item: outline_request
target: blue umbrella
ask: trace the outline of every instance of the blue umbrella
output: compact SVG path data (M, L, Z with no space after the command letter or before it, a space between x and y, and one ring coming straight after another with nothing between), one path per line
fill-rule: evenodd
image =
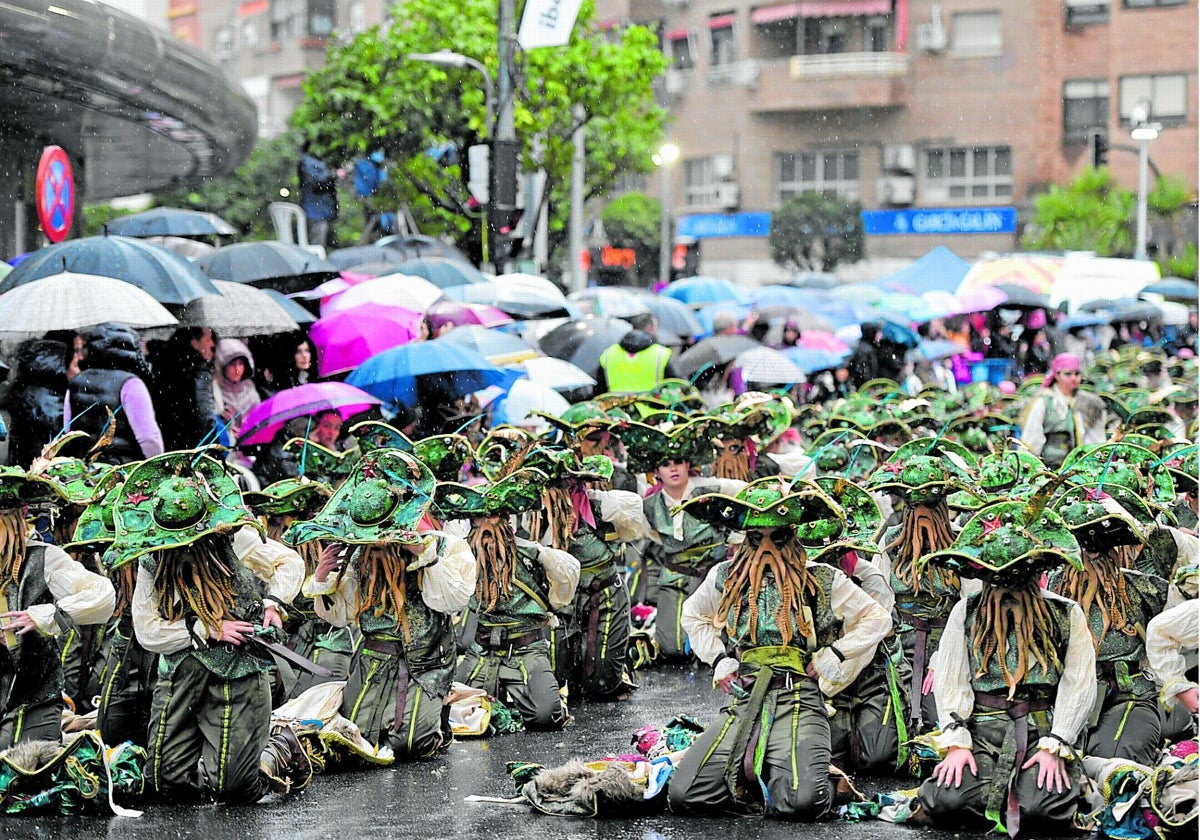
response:
M725 303L704 307L696 312L696 317L702 328L702 335L711 335L714 331L714 316L721 312L732 312L740 323L753 311L754 307L749 304L741 304Z
M742 302L744 298L743 291L732 282L721 278L702 276L695 276L675 281L669 285L662 294L691 305L731 302Z
M493 365L477 352L442 339L411 343L387 350L366 360L345 381L387 402L415 405L418 400L418 387L425 384L441 396L456 398L508 381L509 377L503 370Z
M203 296L220 294L210 280L193 264L186 259L164 248L134 238L111 236L97 236L64 241L30 253L0 284L0 294L44 277L70 272L110 277L134 284L163 304L185 304Z
M1092 326L1096 326L1110 323L1110 317L1096 312L1076 312L1066 317L1060 324L1061 329L1068 329Z
M437 257L408 260L397 265L397 271L404 274L422 277L442 289L465 285L486 284L490 282L481 272L469 263Z
M844 353L840 354L823 350L794 346L780 351L806 374L818 371L836 369L848 358L849 354Z
M914 330L893 320L882 319L881 337L905 347L914 348L918 347L920 343L920 337Z
M703 328L692 310L685 304L675 299L656 294L646 289L635 288L629 290L645 303L658 322L658 337L662 343L673 344L670 338L675 335L681 340L691 340L703 334Z
M934 340L921 340L918 349L920 353L925 359L932 361L959 355L964 352L963 347L956 342L942 339Z
M1196 301L1200 295L1199 287L1195 281L1177 277L1165 277L1141 289L1143 293L1150 293L1159 294L1168 299L1190 301Z
M766 285L753 290L747 295L747 301L759 307L776 306L787 306L807 308L816 296L809 290L783 285Z

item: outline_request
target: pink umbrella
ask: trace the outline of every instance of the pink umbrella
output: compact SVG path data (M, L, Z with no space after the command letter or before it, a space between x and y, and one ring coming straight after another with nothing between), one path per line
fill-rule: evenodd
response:
M492 306L448 301L441 301L426 310L435 330L448 323L455 326L476 325L491 328L513 323L513 319L506 313Z
M408 343L418 335L421 313L398 307L390 307L373 304L364 304L352 309L327 314L312 325L310 335L319 357L319 370L322 377L351 370L370 357L382 351Z
M841 354L850 351L850 346L831 333L822 331L805 331L800 335L799 346L807 349L823 351L834 354Z
M343 311L367 304L407 308L423 312L442 297L442 290L423 278L398 274L369 279L357 284L327 299L322 300L321 311L323 316L338 311Z
M307 384L284 390L257 405L245 415L239 440L239 446L262 444L269 444L288 421L299 417L312 416L331 410L336 410L344 421L375 405L381 404L380 400L353 386L339 382L320 382Z

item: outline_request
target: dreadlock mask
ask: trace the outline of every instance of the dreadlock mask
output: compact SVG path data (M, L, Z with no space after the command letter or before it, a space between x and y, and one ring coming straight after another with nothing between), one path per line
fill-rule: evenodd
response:
M806 640L813 635L811 610L807 610L808 598L818 594L817 582L808 570L805 549L795 538L795 526L783 525L769 528L746 528L744 541L734 554L718 608L718 620L729 633L736 633L742 609L747 607L749 641L756 645L759 616L759 596L765 586L778 588L780 602L775 615L784 648L789 646L796 632Z
M605 429L598 427L586 427L577 433L575 440L578 451L581 457L586 457L606 454L611 438L611 433Z
M925 555L951 548L955 539L951 524L948 505L944 496L938 496L919 503L910 502L904 509L900 532L896 539L886 546L893 560L893 573L918 593L924 583L932 594L937 594L934 589L934 575L940 575L943 582L953 587L957 585L957 576L949 572L942 572L930 566L923 574L916 569L916 561Z
M7 589L10 585L15 586L19 583L21 567L25 557L28 526L25 506L0 507L0 590Z
M736 479L742 481L750 481L752 477L750 471L748 440L714 438L713 443L716 451L712 474L716 478Z
M1110 629L1131 637L1138 635L1138 629L1128 618L1132 603L1121 568L1128 568L1129 558L1128 546L1116 546L1099 551L1083 550L1083 569L1065 565L1059 592L1064 596L1078 603L1086 616L1090 616L1093 605L1098 608L1101 618L1101 626L1098 636L1093 630L1094 644L1098 651L1105 636Z
M154 587L164 619L174 622L188 617L189 613L199 619L212 634L219 634L221 621L231 618L235 600L234 578L236 561L230 537L220 534L209 534L187 545L158 551L154 574Z
M986 674L990 658L995 657L1008 690L1008 700L1014 699L1018 688L1035 664L1044 671L1061 670L1062 665L1054 639L1054 620L1036 579L1006 587L985 582L980 596L979 611L969 633L970 648L979 652L979 666L976 677ZM1015 669L1008 668L1009 636L1016 638L1017 663Z
M484 612L492 611L511 595L513 578L517 556L516 536L508 516L493 515L474 517L469 542L476 558L478 571L476 593L478 608Z
M278 514L269 514L266 518L267 525L266 532L268 539L282 543L285 532L296 522L302 520L301 515L294 513L282 513ZM315 572L326 542L317 538L297 545L293 547L305 563L305 576L311 575ZM310 518L310 514L305 514L304 519Z

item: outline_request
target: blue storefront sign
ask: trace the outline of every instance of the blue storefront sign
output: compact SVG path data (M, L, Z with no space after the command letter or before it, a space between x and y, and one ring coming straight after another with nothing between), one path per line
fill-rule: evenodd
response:
M1017 212L1015 207L972 207L968 208L931 208L900 210L869 210L861 212L866 235L919 235L984 234L1012 233L1016 232Z
M676 235L698 239L722 237L765 237L769 234L771 216L770 212L740 212L731 214L695 214L678 218L676 226Z

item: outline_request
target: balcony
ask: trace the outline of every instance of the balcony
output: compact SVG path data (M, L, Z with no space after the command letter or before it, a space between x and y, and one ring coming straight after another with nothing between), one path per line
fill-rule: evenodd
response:
M744 60L730 63L710 66L707 72L707 81L710 86L738 86L753 90L757 89L760 75L760 62L753 60Z
M751 99L751 111L762 113L904 107L907 103L905 79L909 68L909 58L901 53L882 53L870 52L794 56L762 62L758 90Z

